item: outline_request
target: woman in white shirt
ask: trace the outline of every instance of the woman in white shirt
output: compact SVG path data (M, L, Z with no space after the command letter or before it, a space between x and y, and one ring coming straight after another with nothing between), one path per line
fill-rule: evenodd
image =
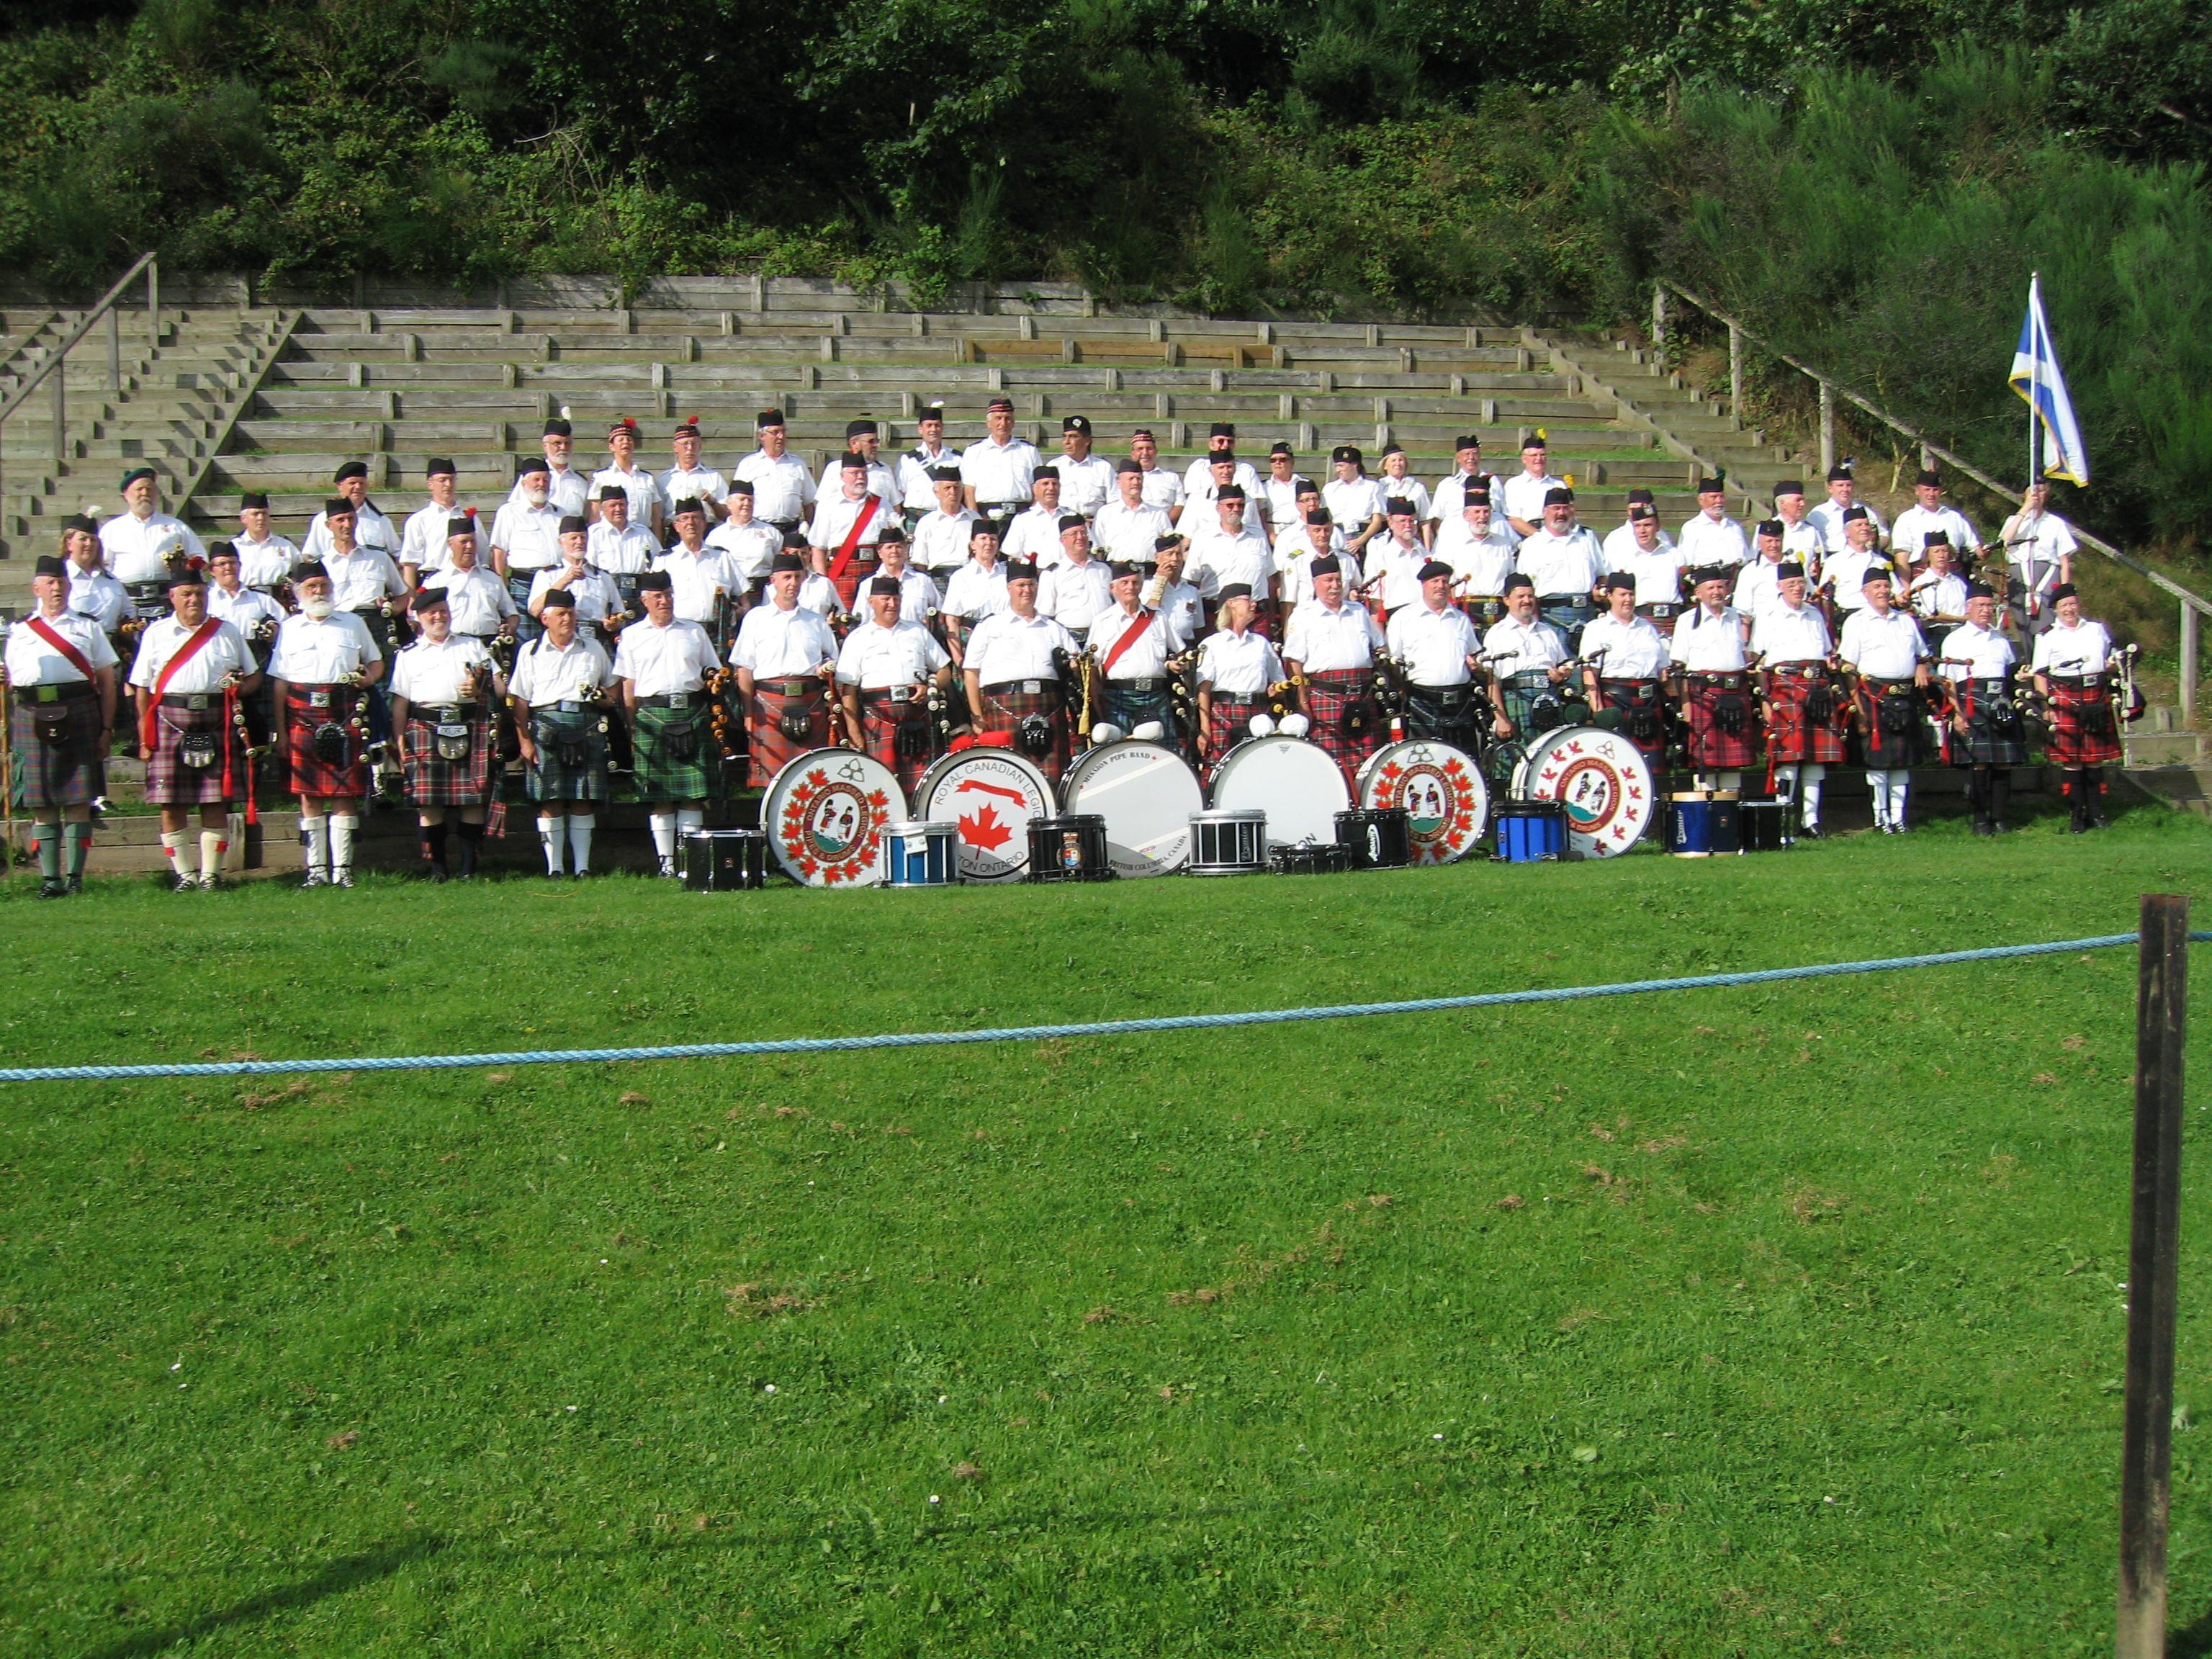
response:
M395 656L391 687L394 727L402 744L406 800L417 811L422 851L432 882L444 882L451 872L465 881L475 875L493 789L492 701L504 696L504 686L481 640L453 633L450 602L443 586L418 589L411 613L421 632L416 641ZM448 872L448 812L459 813L458 870Z

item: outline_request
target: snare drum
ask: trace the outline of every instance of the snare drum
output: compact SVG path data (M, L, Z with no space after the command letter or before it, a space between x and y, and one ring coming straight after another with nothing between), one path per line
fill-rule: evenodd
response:
M1499 802L1495 811L1498 860L1510 862L1560 860L1565 850L1567 815L1565 803L1554 800L1517 799Z
M763 888L765 882L768 838L759 830L745 829L695 830L684 836L681 877L689 890L720 891Z
M1115 872L1109 860L1105 819L1098 814L1072 814L1032 820L1027 830L1030 851L1027 880L1034 884L1112 880Z
M1678 857L1698 857L1740 854L1743 849L1741 800L1734 792L1690 791L1676 793L1670 797L1671 832L1668 849Z
M1194 814L1190 818L1190 855L1185 869L1193 875L1216 876L1259 872L1263 867L1267 839L1266 812L1255 810L1214 810Z
M887 824L882 833L884 885L895 888L936 887L953 884L957 878L956 843L957 833L954 824L923 820L905 820Z
M1786 798L1755 798L1741 801L1741 849L1747 853L1790 849L1795 842L1788 827L1790 803Z
M1353 867L1350 848L1333 843L1310 843L1293 846L1279 846L1270 849L1269 865L1275 873L1301 875L1343 872Z
M1334 814L1338 843L1347 849L1352 869L1403 868L1412 862L1410 817L1406 809L1401 808L1352 809Z

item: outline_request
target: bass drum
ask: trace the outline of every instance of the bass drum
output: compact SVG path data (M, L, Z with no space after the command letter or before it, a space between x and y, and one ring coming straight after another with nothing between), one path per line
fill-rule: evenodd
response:
M1056 816L1059 804L1046 775L1030 759L1006 749L977 747L939 758L924 773L915 792L915 816L956 826L955 852L961 879L975 883L1013 882L1024 878L1030 861L1029 825L1033 820Z
M1063 775L1060 793L1067 812L1103 817L1106 828L1108 860L1115 875L1126 879L1164 875L1180 870L1190 856L1190 817L1204 808L1203 794L1195 774L1176 752L1156 743L1129 739L1094 747L1074 760Z
M909 817L906 797L891 769L866 754L840 748L823 748L804 752L780 768L762 799L761 825L777 860L793 881L817 887L850 887L876 884L881 879L880 846L884 827Z
M1351 791L1336 761L1323 750L1305 739L1280 734L1248 739L1230 750L1215 769L1211 780L1209 806L1217 811L1258 811L1266 813L1266 839L1269 847L1335 843L1335 814L1352 806Z
M1570 849L1583 857L1608 857L1626 851L1643 836L1655 818L1656 793L1649 765L1633 743L1620 733L1588 726L1561 727L1532 740L1513 780L1513 794L1524 799L1559 802L1565 809Z
M1401 808L1407 814L1413 862L1417 865L1449 863L1474 850L1487 827L1490 813L1489 789L1475 761L1461 749L1434 740L1417 739L1389 743L1368 758L1358 773L1356 792L1359 808L1372 811Z

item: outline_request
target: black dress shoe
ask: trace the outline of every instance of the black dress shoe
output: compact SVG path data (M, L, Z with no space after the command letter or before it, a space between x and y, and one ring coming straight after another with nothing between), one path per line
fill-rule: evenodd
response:
M64 896L68 890L63 880L58 878L42 879L38 896L42 899L56 899Z
M1825 830L1817 823L1809 823L1802 826L1797 833L1800 839L1817 841L1826 838Z

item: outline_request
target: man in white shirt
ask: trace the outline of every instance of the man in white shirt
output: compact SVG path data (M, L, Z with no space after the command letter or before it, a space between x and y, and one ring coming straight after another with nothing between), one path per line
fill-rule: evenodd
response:
M626 617L641 614L636 599L638 579L664 552L660 544L652 534L629 521L627 494L617 486L607 486L599 494L598 519L587 526L585 556L589 563L611 578L621 601L617 614ZM733 484L730 499L750 501L750 485ZM726 544L715 543L716 551L727 552ZM682 615L683 593L678 592L678 615ZM732 557L732 566L743 574L744 567ZM589 618L580 614L576 619L580 626Z
M898 585L901 601L901 617L905 623L932 631L943 602L943 592L934 577L911 564L911 543L896 520L885 527L879 547L881 562L875 580L890 579Z
M1823 531L1808 516L1803 486L1794 479L1784 479L1775 486L1776 518L1783 524L1783 554L1804 565L1809 580L1817 585L1820 562L1828 546Z
M1213 464L1223 455L1230 457L1231 471L1228 481L1243 489L1249 499L1260 492L1259 477L1251 465L1235 457L1236 427L1230 422L1215 422L1210 425L1207 452L1192 460L1186 468L1182 482L1185 499L1194 501L1218 493L1218 486Z
M860 583L873 575L880 561L878 549L884 526L896 514L886 497L876 492L867 457L862 451L849 450L837 460L838 482L834 492L824 488L806 533L813 569L829 577L836 591L841 609L849 615L857 610Z
M674 428L671 441L673 464L656 475L654 482L660 500L669 503L685 499L696 499L712 514L719 513L728 493L728 483L719 471L700 465L702 441L698 416L692 416Z
M921 566L942 578L947 578L967 560L971 530L979 518L967 508L957 464L935 469L929 482L936 505L923 514L912 527L915 556Z
M1340 446L1331 452L1331 463L1335 475L1322 489L1322 498L1334 522L1345 533L1347 551L1362 556L1369 542L1385 527L1384 496L1378 483L1364 475L1363 453L1354 446Z
M1218 501L1223 491L1232 487L1243 492L1248 502L1257 494L1256 487L1247 489L1240 477L1252 470L1237 458L1232 451L1216 449L1194 462L1185 479L1185 515L1201 521L1211 519L1212 505Z
M1540 701L1559 702L1556 687L1569 678L1571 653L1563 634L1540 617L1534 585L1527 574L1517 572L1507 578L1504 595L1506 615L1484 632L1481 657L1492 677L1489 688L1493 736L1503 741L1529 733L1529 716Z
M1263 535L1248 521L1248 501L1241 488L1231 483L1217 498L1212 509L1214 523L1194 526L1190 536L1189 566L1191 579L1204 598L1213 598L1224 581L1241 582L1251 587L1264 614L1273 592L1273 562L1270 548Z
M1255 500L1270 533L1278 538L1287 528L1303 522L1297 503L1298 487L1305 480L1296 471L1294 452L1287 442L1277 441L1269 448L1267 476L1262 479Z
M1315 597L1291 613L1285 629L1282 655L1310 724L1308 737L1336 760L1348 782L1355 779L1359 765L1386 739L1386 723L1373 694L1376 654L1387 647L1386 637L1366 607L1347 598L1337 559L1325 556L1310 562Z
M1064 626L1072 636L1080 638L1096 617L1112 605L1111 577L1108 568L1092 558L1087 520L1071 512L1060 519L1061 556L1060 562L1042 572L1036 608Z
M652 569L670 577L671 611L675 618L701 626L718 652L735 625L736 615L747 592L747 581L730 555L704 541L704 511L695 502L685 502L675 518L676 540L653 562Z
M345 497L331 499L324 513L324 538L330 550L321 562L336 608L362 621L384 658L391 656L412 594L390 556L381 549L358 545L354 539L355 513ZM381 770L390 778L394 757L386 750L391 737L388 702L383 684L374 684L368 690L368 735L373 750L383 751Z
M1969 583L1954 569L1954 551L1943 532L1929 533L1923 550L1925 568L1910 580L1906 592L1907 605L1919 619L1924 638L1937 659L1944 655L1948 636L1965 621Z
M559 415L545 421L541 435L541 453L546 463L549 501L562 515L580 514L588 516L587 506L592 492L587 477L572 465L573 428L565 405ZM508 498L514 500L521 487L519 478Z
M2051 492L2048 482L2039 479L2028 485L2021 510L2006 520L2001 535L2009 567L2006 611L2024 639L2047 629L2051 615L2050 594L2058 584L2072 582L2071 562L2080 545L2069 521L2048 509Z
M1149 428L1139 428L1133 431L1131 441L1131 459L1138 464L1143 479L1142 500L1168 513L1171 520L1179 520L1182 508L1184 490L1181 477L1171 470L1158 465L1158 447L1153 434Z
M945 623L945 640L956 665L964 665L965 641L975 625L986 617L1007 607L1006 566L999 559L1000 538L997 526L988 519L969 520L971 557L947 578L941 608Z
M1141 603L1146 566L1126 561L1111 568L1111 605L1100 612L1085 629L1085 649L1103 682L1103 719L1120 733L1178 745L1169 662L1186 644L1176 633L1170 619Z
M1840 536L1823 561L1821 586L1833 609L1835 626L1840 629L1865 603L1865 579L1869 573L1879 569L1886 577L1891 574L1890 558L1879 548L1877 522L1865 507L1852 505L1839 514Z
M1821 793L1827 766L1843 761L1850 702L1835 672L1833 643L1825 616L1810 598L1806 568L1791 559L1779 568L1776 602L1753 617L1749 650L1759 665L1767 746L1777 787L1785 798L1796 797L1802 836L1813 840L1824 838L1819 820Z
M542 624L547 600L556 592L566 595L577 629L604 645L610 645L629 618L629 608L611 576L588 562L588 532L580 516L563 519L562 563L536 574L527 603L526 612ZM480 607L467 619L462 616L462 599L455 597L455 629L484 639L501 619L490 617ZM507 599L502 584L497 590L500 599ZM476 624L464 629L464 620Z
M158 477L152 469L139 465L125 472L122 489L126 510L100 526L98 538L109 570L131 594L140 618L150 621L167 615L169 608L161 585L191 561L204 561L204 548L197 535L179 520L159 510Z
M1284 528L1273 551L1273 565L1281 578L1278 597L1284 617L1314 597L1310 568L1314 559L1322 556L1336 557L1346 592L1358 593L1366 579L1361 562L1342 547L1342 538L1316 493L1305 498L1313 503L1302 520ZM1268 628L1263 617L1255 623L1264 634ZM1262 601L1255 598L1255 611Z
M590 481L590 495L595 500L610 483L620 487L628 499L629 521L651 531L658 538L665 538L668 502L662 495L653 473L635 463L641 434L635 421L625 416L611 424L606 438L611 463L593 474Z
M1778 571L1784 556L1784 526L1779 519L1760 521L1755 528L1754 558L1733 571L1732 605L1746 618L1755 618L1761 610L1776 601L1778 591Z
M135 612L132 597L104 566L102 544L95 532L85 529L89 519L77 514L64 522L63 539L66 556L66 599L68 611L94 621L109 638L120 659L135 649L135 640L144 623L155 619L151 614L141 619ZM164 592L159 581L143 583L150 609L152 594Z
M1030 479L1031 502L1004 526L1000 543L1002 555L1011 562L1033 562L1042 571L1058 562L1060 556L1060 481L1056 466L1047 463L1037 469Z
M538 825L550 878L568 873L580 879L588 873L597 805L609 799L607 695L612 681L611 660L601 645L579 633L572 597L563 590L549 591L542 605L543 635L520 651L508 688L520 752L527 766L527 794L538 805Z
M895 514L901 498L896 469L880 459L881 434L879 424L872 418L863 416L847 422L845 453L859 455L866 465L868 493L878 495ZM817 482L817 500L836 495L840 488L842 455L829 459Z
M1745 562L1751 554L1743 526L1726 513L1725 479L1718 475L1701 478L1696 487L1699 512L1684 524L1675 541L1686 564L1699 568L1733 568Z
M1893 608L1891 576L1885 567L1869 567L1863 580L1866 603L1844 621L1836 650L1839 659L1856 678L1854 697L1878 831L1887 834L1904 834L1911 768L1925 761L1928 748L1921 698L1929 681L1929 652L1917 623L1909 611Z
M1038 572L1033 565L1014 563L1007 566L1007 608L985 616L969 634L962 669L970 718L978 734L1012 732L1016 746L1056 784L1070 757L1070 714L1063 674L1078 648L1075 638L1060 623L1038 611Z
M1200 637L1206 632L1206 605L1195 584L1186 579L1188 543L1177 534L1162 536L1155 544L1153 576L1146 587L1146 604L1166 617L1177 639L1187 643Z
M1550 489L1544 496L1538 524L1516 550L1516 568L1534 582L1541 617L1561 633L1572 654L1583 625L1596 614L1595 587L1606 573L1596 538L1577 522L1572 490L1562 485Z
M407 803L416 810L422 850L432 882L443 882L450 873L465 881L475 878L489 805L497 787L493 768L497 745L491 713L504 703L503 681L481 640L453 631L449 613L450 579L447 586L430 585L417 591L411 611L421 632L393 660L390 694L405 769ZM449 841L458 829L456 868L448 872Z
M1503 484L1503 505L1510 527L1523 538L1534 535L1542 521L1546 501L1552 490L1568 487L1563 479L1549 473L1547 440L1544 428L1538 428L1520 447L1522 471ZM1499 493L1493 490L1494 501Z
M932 404L920 408L917 418L919 442L898 458L894 471L905 526L910 536L916 535L921 520L942 505L935 488L941 474L949 472L957 484L959 454L947 447L944 440L945 424L942 404ZM949 564L957 565L965 553L957 551Z
M1480 641L1468 616L1451 603L1452 566L1431 558L1419 567L1417 599L1393 613L1387 629L1388 653L1403 682L1405 731L1407 737L1435 739L1472 753L1480 748L1480 711L1483 706L1473 678Z
M1249 736L1250 720L1268 711L1271 696L1285 681L1283 665L1273 645L1252 627L1255 608L1251 592L1241 584L1226 584L1219 592L1218 629L1203 641L1195 671L1199 687L1198 753L1202 760L1217 759Z
M843 720L852 747L866 752L893 771L911 798L931 763L935 742L929 688L949 690L953 672L948 654L921 622L906 619L899 577L884 572L871 580L866 597L871 617L849 632L838 652L835 673L841 691Z
M1685 564L1678 550L1661 529L1656 507L1647 501L1628 505L1626 546L1607 549L1603 555L1616 570L1627 572L1636 579L1636 613L1651 622L1662 636L1670 636L1686 606L1680 578Z
M1972 834L1989 836L2005 831L2012 768L2027 763L2024 725L2014 690L2013 672L2018 653L1997 627L1997 601L1992 589L1978 583L1968 586L1964 620L1938 650L1937 672L1948 684L1953 761L1967 768L1967 793L1973 813Z
M456 468L448 458L432 458L427 464L425 482L429 502L409 516L403 525L397 561L402 574L410 585L418 584L424 574L441 568L450 520L459 515Z
M2052 625L2034 638L2031 664L2036 688L2049 710L2048 762L2062 769L2062 788L2070 802L2072 834L2105 826L2103 767L2123 758L2115 706L2106 676L2113 653L2112 637L2103 623L2086 617L2073 583L2061 583L2051 592Z
M966 506L980 516L1002 520L1010 519L1031 500L1031 482L1042 460L1035 446L1014 435L1014 409L1011 399L1002 396L991 398L986 411L987 438L966 449L959 461Z
M748 593L756 600L763 592L773 556L781 549L782 534L755 517L755 492L750 483L739 480L732 483L725 503L726 519L705 537L707 544L727 555L737 574L746 582Z
M496 637L517 637L521 611L496 574L480 566L474 520L458 518L449 522L449 535L440 552L440 565L425 582L443 591L447 598L449 633L485 643ZM581 519L574 519L579 532L574 538L581 549Z
M1419 600L1420 590L1419 569L1428 562L1429 553L1420 537L1421 519L1418 503L1401 498L1389 498L1385 504L1387 534L1369 543L1363 562L1368 576L1364 597L1380 605L1386 622L1392 614Z
M1917 573L1924 561L1929 536L1945 535L1957 558L1968 559L1980 545L1979 537L1966 517L1944 501L1945 487L1941 474L1929 469L1918 472L1914 485L1915 505L1902 511L1890 530L1892 555L1901 562L1910 561L1904 572L1908 577Z
M1887 539L1887 527L1879 514L1856 501L1855 478L1848 461L1831 468L1826 480L1827 499L1810 510L1807 518L1820 530L1826 549L1832 553L1844 546L1845 515L1856 506L1871 522L1877 548Z
M359 546L377 550L392 559L396 568L400 550L400 530L367 495L368 468L364 463L353 461L342 464L334 475L335 496L349 503L354 517L353 539ZM327 559L332 545L326 508L312 518L301 550L304 558Z
M1486 474L1471 485L1453 485L1461 507L1455 516L1435 525L1434 555L1452 565L1455 574L1454 592L1480 631L1504 616L1503 594L1505 578L1512 573L1520 540L1496 514Z
M1176 527L1167 511L1144 501L1142 469L1134 460L1125 459L1115 465L1116 498L1101 505L1093 520L1093 533L1099 547L1113 562L1148 562L1152 557L1158 538L1170 533Z
M207 593L208 613L235 626L256 653L258 667L273 646L276 630L286 612L270 596L244 583L242 562L233 542L219 540L210 544L208 572L210 580ZM258 699L248 705L249 720L258 705Z
M241 495L239 515L242 533L234 542L240 557L241 579L246 586L281 598L289 590L291 573L300 556L297 547L289 538L270 534L269 498L264 492L246 492Z
M704 805L719 768L720 745L711 726L707 677L720 671L714 647L703 628L675 617L670 577L657 568L639 578L640 601L646 614L623 629L611 669L633 735L635 791L645 804L661 877L676 877L676 853L680 836L703 827Z
M234 803L244 801L252 788L252 771L234 718L237 698L253 694L262 683L251 649L235 626L208 614L206 578L196 565L167 582L173 615L150 623L142 635L131 676L139 725L138 757L145 763L144 799L160 808L161 844L168 858L176 891L215 890L228 842L228 819ZM191 812L197 805L201 819L197 872L187 856Z
M778 554L772 562L768 601L747 612L730 656L745 715L751 782L765 789L785 764L808 750L830 746L832 730L831 682L840 651L834 633L820 614L799 602L804 567L797 554Z
M1652 763L1655 775L1662 769L1668 729L1664 690L1671 659L1668 638L1650 620L1637 614L1637 580L1630 572L1614 571L1601 585L1607 598L1607 610L1584 627L1581 646L1586 694L1592 710L1619 710L1620 731Z
M1428 516L1440 534L1455 522L1466 506L1465 493L1470 486L1479 486L1495 506L1502 496L1502 484L1482 467L1480 434L1472 433L1455 438L1455 471L1437 483L1431 495Z
M551 504L550 465L541 458L521 460L516 489L495 513L489 536L492 565L520 610L526 607L536 573L559 563L559 536L563 514ZM523 632L525 641L535 637L537 625L533 621Z
M1650 489L1638 486L1627 491L1623 523L1609 531L1601 538L1601 556L1610 570L1630 569L1628 560L1632 548L1637 546L1635 527L1638 520L1638 507L1654 507L1655 498ZM1658 540L1670 549L1674 543L1661 530ZM1650 515L1656 526L1656 511Z
M95 621L68 609L68 578L63 560L40 555L33 569L33 611L5 632L4 660L10 743L18 760L16 778L0 781L29 817L41 875L40 898L50 899L79 892L93 830L91 805L105 793L105 767L116 718L118 655Z
M294 793L299 798L307 886L351 887L355 839L369 786L368 695L385 674L385 653L362 619L337 606L331 575L319 561L308 561L295 570L294 581L301 610L283 621L267 669L284 722L284 739Z
M1695 605L1679 620L1669 641L1671 659L1682 680L1683 701L1679 712L1687 732L1686 753L1696 772L1698 789L1741 791L1741 769L1752 763L1759 727L1753 709L1747 653L1747 619L1727 602L1732 568L1720 564L1692 571Z
M759 447L738 463L733 475L754 486L756 517L783 534L802 525L819 494L813 476L798 457L787 453L785 417L779 409L763 410L756 416Z
M1075 415L1064 417L1061 437L1062 456L1056 465L1061 481L1061 504L1066 509L1090 519L1117 495L1114 464L1093 453L1091 426L1086 416Z

